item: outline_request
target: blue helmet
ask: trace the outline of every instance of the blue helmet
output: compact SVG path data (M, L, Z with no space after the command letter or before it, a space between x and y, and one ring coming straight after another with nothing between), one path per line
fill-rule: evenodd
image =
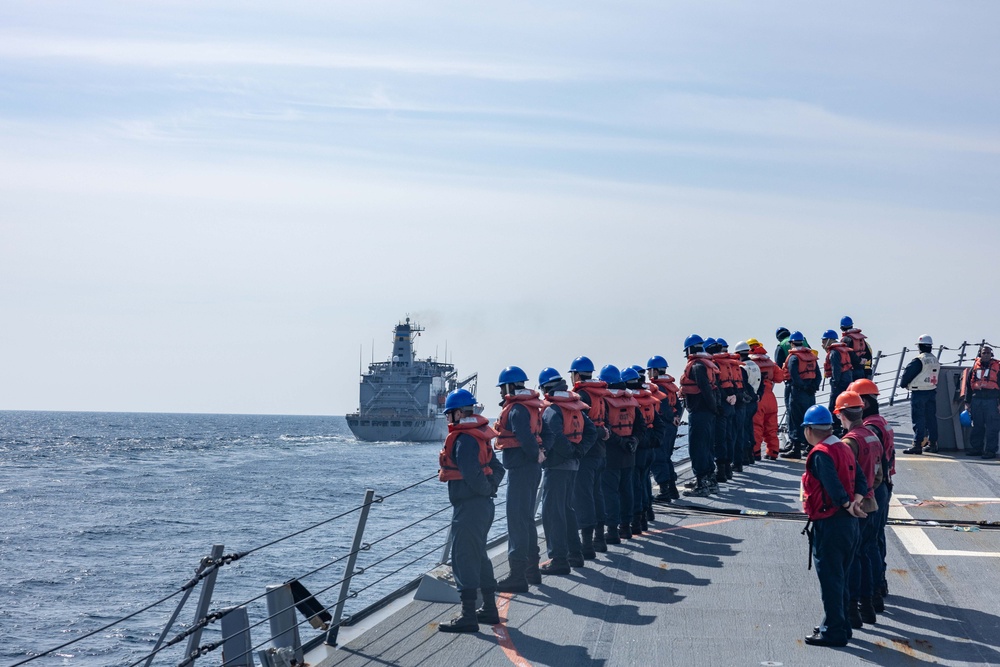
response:
M684 349L687 349L691 347L696 346L704 345L704 341L700 335L696 334L692 334L687 336L684 342Z
M831 426L834 422L833 415L826 406L820 405L814 405L806 411L801 425L806 426L822 426L820 425Z
M638 364L634 364L629 367L630 368L634 370L638 373L640 377L645 374L646 369L642 366Z
M968 410L963 410L959 415L961 426L968 428L972 426L972 416Z
M790 333L786 327L781 326L776 329L775 335L777 340L780 341L784 340Z
M551 367L547 367L542 369L539 375L538 382L539 386L543 386L556 380L562 379L559 371Z
M618 368L613 365L609 364L602 367L602 368L599 374L599 379L610 385L622 382L621 374Z
M705 339L703 344L705 348L707 348L716 345L717 343L716 339L711 337L709 337Z
M621 375L620 380L626 383L632 381L636 381L640 379L640 375L632 366L621 371Z
M794 331L789 337L790 342L804 342L805 339L803 334L799 331Z
M829 339L830 340L838 340L840 337L833 329L825 331L822 337L825 340Z
M664 369L668 368L667 360L663 357L658 355L654 355L648 360L647 365L647 369Z
M497 387L508 384L527 382L528 378L525 372L520 367L514 366L508 366L500 372L498 380Z
M729 345L725 339L720 337L716 339L716 344L717 344L724 348L728 348Z
M840 325L843 328L850 328L854 326L853 319L849 316L846 315L841 318Z
M569 370L572 372L594 372L595 368L593 363L587 356L579 356L572 361Z
M456 389L448 394L445 404L445 411L448 412L456 409L475 406L476 400L474 395L466 389Z

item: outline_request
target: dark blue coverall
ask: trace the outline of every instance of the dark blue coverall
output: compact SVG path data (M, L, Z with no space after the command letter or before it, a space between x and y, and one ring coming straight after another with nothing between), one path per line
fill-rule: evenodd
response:
M531 433L529 408L515 403L508 415L508 427L514 434L520 446L507 448L502 451L503 466L509 471L506 501L506 512L508 527L508 556L511 572L521 572L531 563L537 564L540 557L535 513L539 486L541 478L541 467L538 461L539 445L535 435Z
M661 403L661 409L664 421L664 434L661 446L655 450L650 470L656 483L664 486L676 481L677 477L672 459L676 439L678 432L678 427L674 424L674 420L682 416L684 409L679 398L676 406L670 406L669 402L665 400Z
M578 524L581 529L594 528L600 523L604 521L605 509L602 488L602 474L606 465L606 445L599 432L594 443L584 454L580 461L576 479L574 494L574 504ZM591 397L582 386L576 390L582 401L589 405L593 405Z
M505 473L503 466L494 454L490 466L492 473L488 478L479 463L479 444L473 436L463 433L457 437L453 451L455 463L462 475L462 479L448 481L449 499L453 507L451 529L452 571L461 600L476 600L477 589L482 590L485 599L495 593L497 586L491 561L487 554L487 538L495 513L494 498Z
M635 465L635 453L641 439L645 437L646 428L640 410L635 408L635 419L630 436L620 436L612 432L607 442L606 452L607 456L606 465L602 478L602 488L605 504L605 525L610 526L630 525L633 502L632 470Z
M542 447L546 455L541 489L542 497L542 521L546 538L547 552L553 566L567 566L569 558L583 561L579 531L573 501L576 475L584 448L590 448L596 439L597 431L592 421L585 414L583 438L579 445L570 442L565 436L562 412L557 406L549 405L542 414Z
M840 353L836 351L830 355L831 375L828 379L830 384L830 397L828 407L831 412L834 410L837 397L845 390L855 377L852 371L844 371ZM863 377L863 372L857 375L858 378Z
M789 379L791 390L788 406L789 439L798 451L806 444L803 432L802 423L806 410L815 404L815 395L819 388L821 381L818 369L815 378L808 380L803 380L799 373L799 360L797 356L791 355L788 361Z
M718 403L714 388L710 384L705 366L701 363L695 363L691 370L692 377L701 392L695 395L685 395L684 400L689 414L688 418L689 426L688 434L689 452L693 471L698 479L707 478L715 473L714 456L715 426L718 409Z
M661 448L666 431L666 425L662 411L655 412L652 423L647 430L646 436L636 451L636 462L633 472L633 501L632 505L633 521L648 510L652 510L652 485L650 475L650 471L656 451Z
M851 638L852 632L848 618L850 599L848 575L860 538L858 520L841 507L852 499L840 481L832 458L823 452L816 452L809 461L810 470L819 480L831 502L841 508L831 517L812 522L812 548L813 562L820 584L825 617L820 625L820 632L833 642L845 642ZM867 485L862 471L855 465L855 487L852 492L863 495L867 492Z

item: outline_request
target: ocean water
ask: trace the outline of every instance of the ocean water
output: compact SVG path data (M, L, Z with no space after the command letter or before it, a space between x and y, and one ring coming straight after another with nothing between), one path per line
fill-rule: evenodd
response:
M359 610L435 566L451 515L445 486L435 480L415 484L436 474L439 443L358 443L341 417L22 412L0 412L0 665L8 665L82 635L177 591L215 544L224 544L226 553L250 550L362 505L366 487L383 496L412 485L417 485L372 506L364 542L379 542L359 555L358 565L367 569L352 582L346 613ZM235 606L263 593L266 585L284 582L328 565L301 580L331 610L338 597L346 561L329 564L349 552L359 512L255 552L220 570L211 609ZM176 597L160 606L30 664L95 666L129 665L148 653L180 598ZM153 664L178 664L187 641L158 654ZM181 613L175 632L192 624L198 590ZM252 623L267 618L264 600L248 604ZM265 642L270 634L266 623L251 631L254 644ZM216 623L203 634L202 644L220 639ZM494 525L494 534L506 532L501 507ZM198 664L221 664L219 649ZM306 624L300 628L304 640L317 633Z

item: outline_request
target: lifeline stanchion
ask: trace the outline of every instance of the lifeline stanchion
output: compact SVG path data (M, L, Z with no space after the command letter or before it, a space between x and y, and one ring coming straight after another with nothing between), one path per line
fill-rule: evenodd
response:
M361 511L352 546L352 552L345 569L345 576L342 584L338 603L336 607L331 626L325 641L328 645L336 646L340 619L341 619L346 601L345 594L348 590L357 560L357 552L361 545L367 521L370 505L374 495L374 489L367 489L365 496L365 509Z

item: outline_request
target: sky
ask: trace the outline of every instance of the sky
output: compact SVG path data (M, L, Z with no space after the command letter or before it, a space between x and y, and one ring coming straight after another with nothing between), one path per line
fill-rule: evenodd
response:
M579 2L239 2L6 0L0 11L0 409L343 415L357 407L359 361L388 357L393 324L409 315L426 327L417 354L448 356L462 374L481 373L481 399L492 406L496 374L507 365L566 368L581 353L601 363L632 364L662 353L678 374L687 333L772 342L776 326L801 329L813 343L849 313L878 350L897 351L924 333L953 348L965 340L1000 339L995 246L1000 220L1000 5L990 2Z

